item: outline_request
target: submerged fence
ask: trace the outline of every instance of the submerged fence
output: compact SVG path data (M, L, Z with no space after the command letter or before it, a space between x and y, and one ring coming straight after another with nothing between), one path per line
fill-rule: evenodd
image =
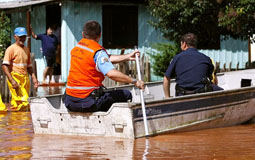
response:
M134 78L138 79L137 75L136 62L134 61L125 61L127 62L123 62L114 65L116 69L125 74ZM150 64L149 57L144 54L140 57L140 66L142 78L145 82L147 82L151 81L151 77ZM116 86L125 85L128 83L123 83L117 82L112 80L107 77L106 77L103 83L105 87L109 87ZM126 49L122 49L120 55L124 54L125 50Z
M7 84L7 77L6 77L4 72L3 71L1 67L0 72L0 93L2 97L2 100L5 102L9 102L10 100L10 94ZM2 66L2 61L0 61L0 65Z

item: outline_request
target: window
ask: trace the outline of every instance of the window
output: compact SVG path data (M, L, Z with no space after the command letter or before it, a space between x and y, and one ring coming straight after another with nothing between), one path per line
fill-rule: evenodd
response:
M105 5L107 6L103 6L103 23L102 27L103 33L103 46L106 48L132 48L136 45L138 44L138 10L137 6L119 6Z

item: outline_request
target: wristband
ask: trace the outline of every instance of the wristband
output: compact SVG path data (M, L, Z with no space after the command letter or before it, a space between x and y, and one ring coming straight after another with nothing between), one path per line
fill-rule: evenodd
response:
M133 78L132 77L132 82L130 83L135 84L136 84L137 80Z

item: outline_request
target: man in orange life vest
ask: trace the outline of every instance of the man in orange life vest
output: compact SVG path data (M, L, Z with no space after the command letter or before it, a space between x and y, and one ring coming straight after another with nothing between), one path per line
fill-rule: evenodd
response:
M113 103L118 102L125 102L132 99L131 91L125 90L121 90L103 91L102 87L103 87L102 81L103 81L105 75L111 79L115 81L134 84L137 88L144 89L144 82L130 77L114 69L113 63L117 63L129 60L135 60L135 54L140 54L138 50L128 54L120 55L108 55L105 49L98 43L101 37L101 27L99 23L95 21L89 21L84 25L82 35L83 37L78 43L71 51L71 63L68 77L67 82L66 93L64 99L65 106L71 111L78 112L85 112L106 111L110 108Z

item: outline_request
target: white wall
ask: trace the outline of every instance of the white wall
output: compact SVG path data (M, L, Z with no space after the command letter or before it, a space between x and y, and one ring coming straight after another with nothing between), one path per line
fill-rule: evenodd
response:
M251 46L251 62L254 61L255 61L255 43L252 43ZM253 36L255 39L255 34Z

